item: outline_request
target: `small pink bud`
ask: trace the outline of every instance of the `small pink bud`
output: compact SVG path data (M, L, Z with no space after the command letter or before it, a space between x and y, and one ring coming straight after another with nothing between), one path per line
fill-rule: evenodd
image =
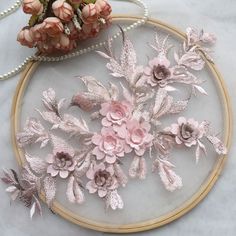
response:
M99 11L99 13L101 17L106 17L110 15L112 11L112 9L110 5L107 1L108 0L97 0L95 4Z
M43 23L44 24L43 27L44 30L49 36L54 37L61 34L64 30L63 24L62 23L59 18L53 17L49 17L45 19Z
M56 0L52 5L52 9L55 15L62 20L67 22L71 20L71 19L74 15L74 11L71 5L64 0Z
M95 104L85 96L82 94L77 94L79 95L75 95L72 99L71 104L73 106L77 106L83 110L88 112L92 110L94 108Z
M43 4L38 0L23 0L22 7L23 5L23 11L27 14L38 15L42 13L43 11Z
M21 44L22 45L27 46L31 48L34 47L35 44L33 34L31 29L29 28L24 28L26 29L22 29L19 33L17 38L17 42L18 40Z
M82 10L82 19L85 24L89 24L93 23L97 21L99 16L99 11L95 4L89 3L91 4L87 4Z

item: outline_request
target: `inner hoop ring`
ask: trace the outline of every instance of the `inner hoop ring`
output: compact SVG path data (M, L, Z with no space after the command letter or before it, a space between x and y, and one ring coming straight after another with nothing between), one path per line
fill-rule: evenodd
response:
M171 222L177 219L195 207L208 194L218 178L221 172L227 157L228 156L224 155L219 157L208 178L194 195L180 206L174 210L166 214L154 219L137 223L120 225L102 223L79 216L65 208L55 200L52 207L54 212L67 220L80 226L102 232L121 233L141 232L159 227ZM23 152L17 145L16 134L19 131L20 125L21 106L25 91L30 80L38 66L40 62L31 62L22 73L13 99L11 115L11 131L13 147L17 162L21 167L25 160ZM218 86L224 108L224 142L228 149L231 144L233 125L232 109L228 92L225 83L216 66L206 60L207 67L213 75ZM149 19L146 24L150 26L155 26L172 34L181 40L185 40L185 34L177 29L167 24L155 19ZM113 22L120 21L135 21L143 18L132 16L118 15L113 17ZM40 198L45 202L44 193L40 194Z

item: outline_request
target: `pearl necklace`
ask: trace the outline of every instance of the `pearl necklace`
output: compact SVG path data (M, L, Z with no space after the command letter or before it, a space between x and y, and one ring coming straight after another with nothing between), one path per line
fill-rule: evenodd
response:
M61 56L52 57L46 56L41 56L33 55L28 57L17 67L11 71L5 74L1 75L0 76L0 80L5 80L14 76L23 70L29 62L33 61L48 62L57 62L65 60L79 56L100 48L106 45L108 41L104 41L97 43L90 46L86 48L78 50L75 51ZM139 20L128 26L124 28L123 29L124 33L145 24L147 22L149 14L147 5L141 0L128 0L141 7L143 10L143 17ZM0 19L1 19L11 14L17 10L21 5L22 4L22 0L18 0L13 6L4 11L0 13ZM121 32L119 31L111 37L111 40L113 40L120 36Z

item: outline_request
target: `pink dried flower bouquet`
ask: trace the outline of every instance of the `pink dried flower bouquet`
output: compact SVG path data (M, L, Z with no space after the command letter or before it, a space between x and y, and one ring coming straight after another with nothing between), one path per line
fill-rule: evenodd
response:
M29 21L29 25L23 28L19 33L17 39L21 44L30 48L35 47L41 52L48 54L55 52L68 52L76 48L78 41L91 37L97 36L100 31L111 23L111 13L112 9L107 0L23 0L23 11L27 14L32 15Z

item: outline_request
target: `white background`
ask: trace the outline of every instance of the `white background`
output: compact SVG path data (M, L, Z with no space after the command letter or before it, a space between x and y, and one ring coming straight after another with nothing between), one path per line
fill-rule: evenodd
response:
M203 1L191 0L184 0L180 1L174 0L147 0L150 11L151 17L159 19L175 26L183 31L189 25L199 28L203 27L207 31L216 33L218 40L214 55L215 61L223 76L229 89L232 100L233 107L235 110L236 94L236 69L234 55L236 52L235 40L236 32L236 2L232 0L207 0ZM143 235L230 235L235 235L236 229L236 223L235 219L236 209L235 199L236 193L236 162L234 155L236 152L236 148L233 142L227 163L222 175L214 188L204 201L189 213L180 219L170 224L159 229L139 234ZM19 204L9 207L9 199L4 190L5 186L0 183L0 235L5 236L20 235L18 236L41 235L52 236L77 235L81 236L86 235L101 235L103 234L81 228L66 221L57 216L52 215L49 211L45 210L43 218L35 218L32 222L29 218L27 209ZM21 27L25 25L27 18L20 10L6 19L0 21L1 28L0 33L0 47L1 51L0 62L0 72L1 74L9 70L21 62L24 57L31 54L32 51L22 47L15 41L16 34ZM16 78L0 83L0 131L0 148L1 152L0 159L0 165L3 167L10 167L17 168L11 146L10 133L10 110L12 99L19 76L14 77ZM115 14L141 14L140 9L134 5L120 1L111 1ZM2 0L0 10L4 10L8 6L15 1Z

